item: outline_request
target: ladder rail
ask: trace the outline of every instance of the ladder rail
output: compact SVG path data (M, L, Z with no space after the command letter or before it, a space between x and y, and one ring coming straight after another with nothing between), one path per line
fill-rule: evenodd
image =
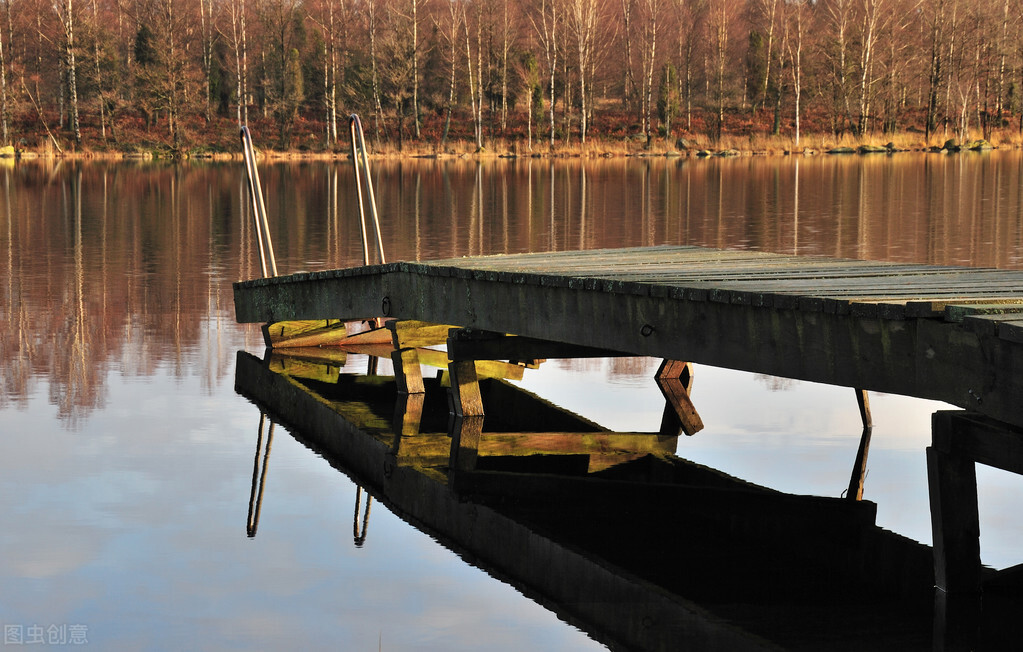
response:
M376 241L376 252L381 264L386 263L382 241L382 237L374 190L370 172L366 145L361 121L356 113L349 116L349 126L352 149L352 159L359 205L361 231L365 266L370 264L370 258L365 211L365 203L369 204L370 213ZM365 192L366 198L364 203L362 181L363 174L365 178L366 188Z
M249 186L254 220L256 228L258 246L263 277L277 276L278 272L265 207L255 156L251 135L248 128L243 126L240 131L246 174Z

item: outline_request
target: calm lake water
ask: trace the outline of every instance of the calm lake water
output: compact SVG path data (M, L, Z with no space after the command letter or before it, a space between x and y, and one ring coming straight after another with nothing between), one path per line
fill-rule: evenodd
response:
M0 521L0 616L7 643L88 643L100 649L194 649L583 650L603 647L557 614L374 502L363 544L352 540L357 486L328 462L278 428L267 463L257 535L245 531L261 412L234 390L237 351L264 355L259 329L235 324L230 283L260 274L244 196L241 164L87 163L23 162L0 168ZM882 260L1020 268L1023 264L1023 156L1019 152L795 158L460 161L385 162L373 165L388 260L665 244L684 244ZM693 397L707 428L678 444L677 455L779 491L837 497L847 488L861 429L856 402L849 390L698 366ZM363 258L351 171L347 164L289 163L261 167L281 273L358 265ZM925 461L930 415L940 403L873 394L874 428L864 498L877 503L877 524L923 544L931 542ZM526 373L522 387L615 431L657 431L664 403L652 377L659 360L627 359L550 362ZM1023 525L1018 509L1021 478L979 468L982 560L997 569L1020 563ZM362 371L367 362L353 355L348 366Z

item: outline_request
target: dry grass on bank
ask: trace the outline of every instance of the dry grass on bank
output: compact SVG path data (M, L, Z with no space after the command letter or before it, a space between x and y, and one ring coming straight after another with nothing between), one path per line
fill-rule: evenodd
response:
M826 116L808 116L803 125L803 133L798 148L793 140L794 124L784 122L781 135L771 135L761 126L770 122L768 113L736 113L725 120L729 129L721 138L711 138L702 116L695 114L686 131L673 130L673 136L646 141L637 135L640 127L632 114L607 110L599 114L585 143L580 142L577 125L573 123L568 138L561 124L553 148L546 129L534 125L532 141L527 138L524 120L510 118L505 136L488 132L483 149L476 146L472 136L472 122L462 115L451 123L451 137L443 146L439 143L444 124L439 115L430 115L423 125L421 139L394 140L394 126L384 132L393 138L379 138L367 124L367 143L374 159L424 158L605 158L639 156L692 156L725 152L750 155L816 154L837 148L882 147L890 143L892 149L918 151L942 146L952 135L942 130L928 138L919 127L920 115L907 122L905 129L894 134L874 133L860 138L849 133L837 137L828 130ZM168 135L159 128L148 128L142 121L128 117L118 121L116 140L109 136L104 140L95 124L83 126L84 147L73 148L66 133L56 132L62 148L57 149L45 134L30 132L32 125L19 125L28 144L23 149L27 154L50 158L162 158L237 159L241 157L235 120L219 116L209 123L198 120L182 126L181 142L188 143L177 148L171 147ZM336 160L349 158L347 141L329 149L324 141L323 122L298 120L292 138L294 148L284 151L274 148L275 127L269 119L253 119L250 126L261 155L277 160ZM1018 126L1006 126L989 134L987 139L994 147L1010 149L1023 147L1023 135ZM977 140L984 134L974 129L966 140Z

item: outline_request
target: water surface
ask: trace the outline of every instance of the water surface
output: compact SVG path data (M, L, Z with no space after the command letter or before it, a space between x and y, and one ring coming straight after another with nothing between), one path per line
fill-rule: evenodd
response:
M262 648L439 649L590 649L602 647L557 616L382 508L373 509L365 544L356 547L351 529L357 488L331 465L279 429L269 457L258 534L245 533L260 410L233 390L236 351L263 352L258 328L234 324L230 283L259 275L239 164L85 163L23 162L0 169L0 518L0 619L7 635L41 636L59 644L61 627L85 625L88 642L104 649ZM1021 268L1023 156L996 152L987 154L787 158L462 161L383 162L373 166L388 260L662 244L685 244L883 260ZM851 391L698 366L693 397L708 428L679 443L678 455L787 492L839 496L846 488L861 428ZM261 167L281 272L359 265L363 250L348 164L288 164ZM874 431L864 498L878 503L878 524L917 541L930 542L924 447L929 443L929 414L942 405L920 400L874 395ZM652 379L658 360L553 361L526 374L521 386L616 431L657 430L664 403ZM1021 478L980 468L983 560L996 568L1017 564L1023 528L1014 505Z

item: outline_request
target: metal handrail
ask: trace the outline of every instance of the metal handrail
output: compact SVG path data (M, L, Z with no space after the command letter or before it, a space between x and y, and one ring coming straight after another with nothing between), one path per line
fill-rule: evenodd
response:
M352 148L352 157L357 193L359 202L360 222L365 265L370 265L370 260L364 202L360 171L360 164L366 179L366 192L374 228L379 259L380 264L386 263L383 247L380 227L372 181L370 175L368 158L361 121L356 113L349 116L349 124Z
M367 490L366 495L366 499L365 510L360 529L359 517L362 512L361 505L361 496L364 489L358 485L356 487L355 511L353 521L353 535L355 547L361 547L365 544L368 528L368 524L372 501L372 497Z
M254 218L263 277L278 275L261 186L255 160L255 155L251 136L247 127L243 126L240 130L240 134ZM266 262L269 261L269 270Z
M260 418L251 489L246 528L248 538L255 538L258 527L269 457L274 433L274 422L270 420L267 435L265 453L263 451L263 440L264 426L267 420L267 415L261 411ZM262 457L262 468L259 467Z

